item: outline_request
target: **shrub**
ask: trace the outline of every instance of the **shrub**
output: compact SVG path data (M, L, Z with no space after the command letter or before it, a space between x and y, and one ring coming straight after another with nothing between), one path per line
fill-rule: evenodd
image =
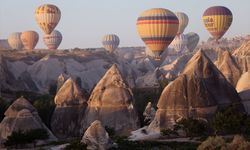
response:
M49 138L49 136L46 130L42 129L31 129L33 130L24 131L18 130L20 131L14 132L9 136L4 144L6 146L15 146L17 149L18 145L20 145L22 146L29 143L33 143L34 147L36 146L36 141L39 140L45 140Z
M64 150L87 150L87 145L86 145L82 143L81 143L80 139L74 139L76 140L72 140L69 145L66 146Z
M178 121L174 127L175 130L181 129L185 131L187 135L188 136L192 136L190 137L197 136L202 136L207 134L209 129L208 123L206 121L202 120L195 119L191 118L184 118L179 121Z
M222 150L222 149L226 150L225 147L226 149L226 144L225 140L221 137L220 136L217 136L213 137L208 137L208 139L201 143L201 144L198 148L197 150Z
M235 136L234 137L234 138L231 143L228 144L227 149L230 150L250 150L250 143L244 139L244 137L237 135Z
M177 135L179 134L175 131L170 129L161 129L161 131L160 132L162 136L168 136L173 135Z
M243 129L247 130L249 128L244 128L244 123L246 116L246 115L239 111L237 107L235 106L230 106L226 108L225 109L218 112L217 112L212 120L211 125L216 134L232 134L241 133Z
M44 123L49 127L50 127L50 120L53 114L55 107L55 106L54 102L53 97L52 97L48 95L49 96L45 96L38 99L33 102L33 106L37 109L39 115Z

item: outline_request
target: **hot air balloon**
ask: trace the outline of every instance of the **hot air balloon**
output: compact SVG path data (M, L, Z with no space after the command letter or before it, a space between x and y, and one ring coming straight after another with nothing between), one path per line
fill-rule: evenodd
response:
M231 11L227 8L222 6L215 6L207 9L204 13L202 18L203 20L203 22L206 28L210 33L217 41L224 35L231 25L233 20L233 16Z
M61 17L61 12L59 8L57 6L49 4L45 4L40 6L35 10L35 17L36 21L40 27L44 32L46 34L50 34L54 29L57 25Z
M103 38L102 43L104 47L107 51L111 53L113 52L118 48L120 41L118 36L114 34L108 34L110 35L105 35Z
M176 52L180 52L184 51L186 47L188 42L187 37L183 34L179 34L181 35L177 35L171 44L171 45L175 50Z
M189 32L191 33L186 34L187 38L187 42L188 40L187 44L187 48L188 48L190 52L193 52L197 45L198 45L200 38L198 34L193 32Z
M45 44L48 48L49 49L53 50L57 49L60 44L62 40L62 35L59 31L55 30L50 34L45 34L43 38L43 40Z
M39 39L39 36L37 32L33 31L24 31L26 32L22 32L21 36L21 40L23 44L25 49L30 50L34 49Z
M167 48L177 34L179 23L178 19L175 14L170 11L166 9L160 8L154 8L145 11L141 14L137 20L137 30L141 38L147 46L155 55L160 56L163 51Z
M176 12L175 14L177 17L179 21L179 26L177 34L178 34L178 35L183 33L189 22L189 18L188 17L185 13L181 12Z
M21 39L21 34L23 33L19 32L15 32L11 34L10 34L8 38L8 42L11 47L11 48L16 49L22 49L23 47L23 45Z

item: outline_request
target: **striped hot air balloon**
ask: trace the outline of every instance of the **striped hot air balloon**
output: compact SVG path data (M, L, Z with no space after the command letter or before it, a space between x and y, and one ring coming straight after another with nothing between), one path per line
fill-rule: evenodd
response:
M62 40L62 35L59 31L55 30L50 34L46 34L44 35L43 40L45 44L48 48L48 49L53 50L57 49L59 46Z
M147 10L142 13L137 20L137 30L141 38L150 50L154 53L159 56L169 45L177 34L179 23L178 19L175 14L170 11L166 9L160 8L152 8L154 9Z
M113 52L118 48L120 41L118 36L114 34L107 34L109 35L105 35L102 40L102 43L104 47L107 51L111 53Z
M46 34L50 34L54 29L57 25L60 20L61 16L61 12L59 8L57 6L49 4L45 4L38 7L35 12L35 17L36 21L40 27L44 32Z
M187 49L188 48L190 52L193 52L194 50L197 46L199 42L200 38L198 34L193 32L189 32L191 33L186 34L188 43L187 45Z
M39 39L39 36L37 32L33 31L24 31L26 32L22 32L21 36L21 40L23 44L25 49L30 50L34 49Z
M8 42L11 47L11 48L16 49L22 49L23 47L23 45L21 39L21 34L23 33L19 32L15 32L11 34L10 34L8 38Z
M233 20L233 16L231 11L227 8L223 6L215 6L207 9L204 13L202 19L204 24L206 28L215 39L218 40L224 35L231 25Z
M178 35L183 33L189 22L189 18L188 17L185 13L181 12L176 12L175 14L177 17L179 21L179 26L177 34L178 34Z
M180 52L184 51L187 45L188 41L187 42L187 37L183 34L179 34L181 35L177 35L171 44L171 45L175 50L176 52Z

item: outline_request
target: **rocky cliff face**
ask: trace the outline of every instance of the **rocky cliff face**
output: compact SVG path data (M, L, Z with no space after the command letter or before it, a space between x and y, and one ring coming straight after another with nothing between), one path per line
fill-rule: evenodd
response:
M5 113L5 117L0 124L0 141L2 141L2 142L7 139L7 137L13 133L15 130L16 132L20 130L25 131L35 129L44 129L48 132L49 136L49 140L53 141L56 140L57 140L53 134L51 132L45 125L40 118L35 108L25 99L21 97L15 101L13 103L6 111Z
M218 108L227 106L233 103L236 103L240 105L240 99L236 91L231 84L227 82L227 81L222 74L205 54L203 51L198 51L190 60L187 64L180 76L166 87L162 93L157 105L158 109L155 117L152 123L150 124L149 129L154 130L160 130L160 128L165 128L170 127L179 119L183 117L189 117L202 118L209 119L211 115L213 115Z
M62 139L66 138L77 137L81 135L80 130L80 123L83 118L87 103L86 102L86 97L84 96L75 82L72 78L69 78L58 91L55 97L55 101L56 107L51 120L51 126L52 130L57 137Z
M123 78L119 70L118 69L117 65L114 64L106 73L103 77L98 83L94 89L89 99L88 104L87 110L86 110L84 119L82 122L82 130L86 129L92 122L96 120L100 120L104 126L107 126L114 129L117 134L126 134L130 131L138 128L138 119L136 111L133 105L133 96L131 90L126 83Z
M244 73L248 71L249 71L250 65L250 41L247 41L240 46L242 47L240 47L233 52L233 56L234 56L243 74Z
M238 65L235 60L232 56L230 52L228 51L221 51L220 50L218 59L216 63L216 64L218 68L222 73L225 77L229 83L230 83L235 87L241 75L241 71Z
M238 91L240 98L241 96L242 102L243 104L247 113L250 114L250 71L247 72L243 73L245 74L242 74L237 84L236 89Z

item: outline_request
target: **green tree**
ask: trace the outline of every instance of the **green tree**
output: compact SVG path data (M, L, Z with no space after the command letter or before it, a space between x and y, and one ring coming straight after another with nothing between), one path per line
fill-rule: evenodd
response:
M16 132L15 131L9 136L7 138L6 142L3 144L6 146L15 146L15 148L19 148L17 147L19 146L23 147L24 145L29 143L33 143L34 147L36 147L36 144L37 140L45 140L49 138L49 136L46 130L44 129L31 129L33 130L22 131L20 130Z
M53 114L55 108L55 104L53 98L54 97L52 97L48 95L48 96L41 97L41 98L36 100L33 102L33 106L37 109L39 115L44 123L49 127L50 127L50 121Z
M174 128L175 128L174 130L182 129L183 130L186 132L187 136L192 136L190 137L197 136L202 136L208 134L209 128L208 123L206 121L202 120L195 119L191 118L183 118L183 119L177 122Z
M240 111L239 110L236 106L230 106L216 113L212 120L211 125L216 134L232 134L241 133L244 127L244 123L246 116L245 114Z

